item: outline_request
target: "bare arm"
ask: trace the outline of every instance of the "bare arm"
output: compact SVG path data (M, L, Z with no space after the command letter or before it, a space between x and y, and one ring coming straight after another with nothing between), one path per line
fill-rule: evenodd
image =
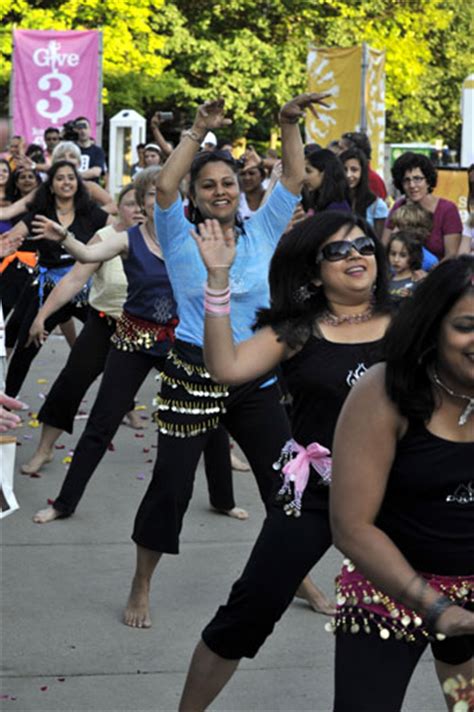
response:
M157 144L166 158L171 155L173 149L172 145L167 142L161 132L160 127L160 123L159 112L155 112L154 116L152 118L150 123L155 143Z
M381 238L383 246L387 246L391 236L392 232L390 228L386 226L386 222L384 229L383 227L382 238Z
M189 171L193 160L207 131L228 125L232 122L224 116L224 100L207 101L198 109L193 126L189 133L183 137L178 145L171 154L159 174L156 183L156 199L159 206L164 210L174 203L177 198L180 184Z
M455 234L448 234L443 236L444 247L445 249L445 254L443 260L449 259L456 256L459 252L462 236L459 232Z
M96 183L85 180L84 185L88 192L90 197L107 212L111 214L117 214L118 210L115 202L109 192Z
M240 384L256 378L268 372L289 355L289 351L285 344L278 341L276 333L269 327L263 328L250 339L235 345L233 339L230 317L226 315L213 316L206 313L205 320L204 349L204 357L207 368L216 381L228 384ZM193 236L197 243L202 258L208 272L208 286L215 290L225 290L229 284L229 269L235 254L235 240L232 230L225 236L217 220L206 220L199 228L199 233L193 232Z
M385 221L383 218L376 218L374 221L374 230L377 236L378 237L383 241L383 237Z
M100 178L100 177L102 173L102 169L98 166L95 166L83 171L80 171L80 174L83 180L88 180L96 178Z
M35 194L36 194L37 188L36 188L27 195L8 206L4 207L0 209L0 218L3 220L9 220L28 211L28 205L32 200Z
M383 591L405 605L423 614L439 597L439 593L418 581L416 572L390 538L374 523L384 498L390 470L394 459L398 441L406 428L406 424L386 394L384 381L385 367L381 364L372 368L354 388L343 408L337 425L333 450L333 477L330 502L331 524L335 545L352 560L364 575ZM474 630L474 615L464 616L464 610L453 607L446 610L439 619L438 630L452 635L461 634L459 626L466 625Z
M101 263L94 263L86 264L76 263L72 268L57 284L48 296L45 302L38 312L30 328L27 346L33 342L37 345L41 345L46 339L48 335L44 327L45 322L48 318L71 300L82 288L99 267ZM91 241L99 242L100 238L95 235Z
M105 240L94 244L90 244L85 245L74 237L64 227L53 221L41 215L36 215L32 224L35 239L41 239L43 238L62 243L63 247L67 250L69 254L82 263L90 263L103 262L109 260L118 255L126 255L128 251L128 237L126 232L116 233Z

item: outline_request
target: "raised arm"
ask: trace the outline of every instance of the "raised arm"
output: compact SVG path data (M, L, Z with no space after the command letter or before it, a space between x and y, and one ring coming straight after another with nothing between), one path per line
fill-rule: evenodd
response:
M280 111L279 119L281 128L282 146L282 174L281 181L288 190L296 195L300 193L305 175L304 150L299 124L299 120L304 117L305 110L309 109L316 117L318 116L314 108L314 104L326 105L324 99L330 94L306 93L296 97L284 105Z
M440 594L422 582L396 545L382 530L374 524L384 498L389 474L395 455L397 444L407 426L386 394L384 379L384 365L377 365L370 370L355 387L345 403L338 422L333 447L332 481L330 502L331 526L335 544L375 586L405 605L423 614L439 599ZM465 612L462 608L454 606L447 609L438 620L437 630L450 635L458 635L474 629L474 614Z
M70 255L80 262L85 263L94 263L107 261L118 255L126 255L128 250L128 237L126 233L122 232L118 232L105 240L92 245L90 241L89 244L85 245L74 237L73 233L61 225L41 215L36 215L32 223L32 230L35 236L33 239L48 239L55 242L61 243Z
M208 277L205 301L205 310L204 358L207 367L213 378L218 382L235 385L252 380L275 368L277 364L288 356L288 349L284 344L278 341L275 332L269 327L261 329L250 339L235 345L233 339L230 316L229 270L235 255L235 239L232 230L225 236L217 220L206 220L199 228L199 233L193 231L193 236L196 241L202 258L208 272Z
M159 174L156 183L156 199L159 206L164 210L174 203L177 198L180 183L189 171L193 160L198 151L206 133L210 130L214 130L228 125L232 122L224 116L224 100L220 99L213 101L206 101L198 110L192 128L184 133L180 142L171 154Z
M72 268L56 285L47 298L43 305L39 310L30 328L27 346L33 342L39 346L44 342L49 334L45 329L45 321L53 314L70 301L73 297L77 295L90 278L100 266L101 262L86 264L76 263ZM97 235L92 238L89 244L95 242L100 243L100 239Z
M166 160L173 150L172 145L166 141L160 129L161 121L160 116L160 112L155 112L151 120L150 124L153 135L154 140L161 150Z

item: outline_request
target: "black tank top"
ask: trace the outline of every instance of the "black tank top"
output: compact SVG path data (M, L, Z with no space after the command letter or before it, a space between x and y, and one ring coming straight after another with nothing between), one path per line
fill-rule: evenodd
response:
M461 575L474 574L474 443L459 443L445 440L432 434L421 424L410 424L406 434L398 444L395 459L393 463L383 504L376 523L394 542L414 568L420 571L448 575Z
M306 446L312 442L317 442L331 450L337 419L351 388L364 373L373 365L382 360L382 348L383 340L352 344L341 344L328 341L322 337L311 336L301 351L282 365L283 371L289 391L293 397L292 414L292 437L301 445ZM312 470L302 501L304 509L324 508L328 506L328 487L321 483L318 473Z

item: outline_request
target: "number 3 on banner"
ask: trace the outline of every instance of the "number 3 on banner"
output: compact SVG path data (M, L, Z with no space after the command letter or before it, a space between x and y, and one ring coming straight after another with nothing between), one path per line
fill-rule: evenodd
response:
M38 88L43 91L49 91L49 95L50 99L55 99L60 102L60 106L56 109L50 109L50 101L47 99L41 99L36 104L36 109L39 114L46 118L51 119L52 123L58 123L59 119L69 114L72 110L74 105L71 97L67 94L72 88L73 83L70 77L64 74L52 72L44 75L38 80ZM55 89L50 89L52 80L59 81L59 87Z

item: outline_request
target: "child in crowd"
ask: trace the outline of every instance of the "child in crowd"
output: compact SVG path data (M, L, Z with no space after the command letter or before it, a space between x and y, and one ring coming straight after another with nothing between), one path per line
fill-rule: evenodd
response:
M408 202L399 207L390 218L392 226L393 232L397 232L403 230L409 231L412 236L419 241L422 247L422 269L427 272L438 263L437 257L424 247L425 242L431 233L433 225L433 218L432 214L417 203L412 202Z
M407 230L403 230L392 234L387 247L387 251L391 274L391 278L389 284L389 293L393 302L397 304L403 299L411 295L416 286L416 283L422 279L424 274L420 275L419 271L422 263L422 248L421 244L414 234Z

